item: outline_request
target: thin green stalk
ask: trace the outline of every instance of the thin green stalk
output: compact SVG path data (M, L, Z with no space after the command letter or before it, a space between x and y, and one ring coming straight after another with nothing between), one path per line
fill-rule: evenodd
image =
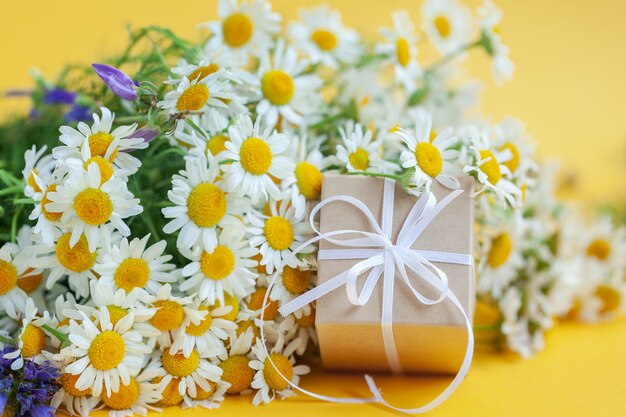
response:
M61 343L61 348L65 347L70 345L70 341L67 335L64 334L56 329L55 329L48 325L42 325L41 327L49 333L51 334L58 339Z
M17 340L7 337L0 335L0 343L2 343L6 345L15 346L17 345Z
M355 172L348 172L347 175L359 175L372 177L383 178L394 179L392 180L400 181L402 178L402 176L398 175L391 174L379 173L364 171L357 171Z
M16 185L0 190L0 196L6 195L19 193L22 192L23 188L24 187L20 184L18 185Z
M148 119L146 115L140 115L138 116L129 116L117 118L115 120L116 123L123 124L147 121Z
M24 206L20 205L15 212L12 219L11 226L11 242L15 243L16 242L17 232L17 222L21 213L23 210Z
M444 56L439 60L428 66L425 70L426 73L432 73L438 70L457 57L466 51L482 44L481 39L463 45L458 48L450 53Z

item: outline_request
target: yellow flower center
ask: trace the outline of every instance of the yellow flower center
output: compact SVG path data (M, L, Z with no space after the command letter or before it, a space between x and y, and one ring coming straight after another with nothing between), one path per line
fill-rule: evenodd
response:
M269 388L275 391L281 391L289 387L288 382L276 371L278 370L287 380L291 381L293 377L293 367L288 358L282 354L272 353L264 362L263 376ZM274 366L270 363L270 357L273 362Z
M248 303L248 307L250 310L257 311L261 309L266 292L266 287L258 287L250 296ZM266 305L265 310L263 316L263 321L269 321L273 320L276 316L278 312L278 305L277 301L268 298L268 302Z
M483 163L480 168L483 173L487 175L487 179L491 184L496 185L502 177L499 163L496 159L492 152L488 150L481 150L480 153L481 160L488 158L490 158L488 161Z
M606 260L609 256L611 252L611 247L610 243L605 239L599 238L592 241L588 246L586 251L587 255L595 257L600 260Z
M252 137L245 140L242 144L240 150L240 159L242 167L248 172L254 175L261 175L266 173L271 166L272 160L272 154L271 149L268 144L259 138Z
M230 139L224 135L219 134L212 137L208 140L206 144L206 148L211 154L211 155L215 156L222 152L226 150L225 143Z
M16 269L12 264L2 260L0 260L0 296L6 294L14 288L17 284L17 273Z
M237 324L236 334L238 337L242 334L243 334L250 328L252 329L254 340L259 336L259 330L253 320L245 320L247 321L242 321Z
M101 156L95 156L87 160L84 164L84 169L87 170L90 164L94 163L98 165L101 178L101 185L108 181L108 180L112 178L114 170L112 164Z
M175 406L179 404L183 401L183 396L179 394L178 387L180 382L180 378L172 378L168 384L165 387L162 393L162 399L156 404L161 407L166 407ZM157 383L161 381L163 377L158 377L153 380L153 383Z
M25 328L23 333L21 337L22 344L21 353L24 358L31 358L38 354L42 351L45 346L46 335L42 329L38 327L31 324L28 324Z
M224 20L222 26L224 40L230 47L240 47L246 44L252 36L254 27L250 18L246 15L242 13L233 13Z
M415 149L415 155L417 164L422 171L432 178L436 178L441 173L443 165L441 153L437 147L428 142L419 142Z
M177 101L176 105L177 111L196 111L201 109L206 103L210 95L208 87L204 84L195 84L187 88L180 96Z
M203 252L200 262L201 270L207 278L215 280L222 280L228 277L233 272L235 265L235 258L231 249L222 245L216 247L213 253Z
M123 339L121 335L114 331L109 330L101 333L94 338L88 350L88 355L91 363L95 369L104 371L112 369L118 366L124 358L126 351L126 347Z
M215 64L210 64L206 66L199 67L191 73L188 77L189 80L192 81L196 80L199 81L212 74L219 70L219 66Z
M97 156L104 157L106 153L114 138L111 134L103 132L92 133L88 138L88 142L91 155L89 156L93 157ZM113 161L117 155L119 149L115 148L112 152L110 156L109 161Z
M114 276L114 281L118 287L124 289L127 293L131 292L134 288L144 288L150 277L150 272L149 265L143 259L135 258L128 258L122 261L115 271Z
M181 352L173 355L167 350L163 353L162 362L164 369L170 374L177 377L184 377L189 376L199 367L199 356L195 348L191 353L187 359Z
M596 290L595 294L602 302L602 306L600 310L600 314L608 313L619 309L621 297L619 292L614 288L604 285L600 285Z
M262 91L265 98L267 98L273 105L284 105L290 102L293 97L295 89L293 80L291 76L282 70L268 70L263 76L261 82Z
M311 39L321 50L326 51L331 51L336 47L337 43L337 39L335 35L331 32L327 30L323 29L319 29L314 31L311 35Z
M29 294L36 290L40 286L42 282L44 277L44 273L37 274L27 275L34 270L30 267L17 281L17 286L28 294Z
M101 225L108 221L113 211L113 205L108 195L99 189L87 188L76 195L74 199L73 207L78 217L85 223L94 226Z
M361 148L357 148L355 152L354 152L349 155L349 161L352 166L355 170L365 171L369 165L369 156L366 150Z
M311 272L310 270L303 270L296 268L292 268L288 266L285 266L282 272L282 280L283 284L288 291L292 294L297 295L303 293L308 287L310 282Z
M249 360L245 355L232 355L219 364L223 371L222 380L231 384L227 391L228 394L238 394L249 388L254 376L254 370L248 366Z
M502 233L492 240L492 244L489 252L487 260L489 265L493 268L497 268L504 264L509 257L512 250L512 243L510 237L507 233Z
M62 214L61 212L50 212L46 209L46 205L52 201L48 198L48 193L52 192L56 192L57 184L52 184L48 186L42 198L41 203L41 209L42 213L47 220L52 222L56 222L61 218Z
M269 245L273 249L282 251L288 249L294 241L294 234L292 226L286 218L279 216L273 216L266 220L264 227L264 234Z
M396 49L398 62L401 66L405 67L409 64L410 56L410 49L409 44L407 40L403 38L399 38L396 42Z
M211 381L207 381L210 387L211 388L207 391L206 391L198 385L196 383L196 395L194 396L189 396L195 400L200 401L207 400L211 395L214 392L216 384L215 383Z
M315 321L315 310L312 308L311 314L307 315L303 314L300 318L296 318L296 322L302 327L308 328L313 326Z
M213 227L222 219L227 209L227 202L225 193L217 185L205 182L197 185L190 193L187 200L188 216L194 223L200 227Z
M441 37L446 38L450 35L451 29L450 23L447 17L442 15L439 15L434 19L433 23L437 31Z
M114 305L107 305L107 309L110 317L111 324L114 326L123 318L128 314L127 310L121 307Z
M506 142L500 150L503 151L508 149L511 154L511 159L503 163L503 165L507 166L512 173L518 168L520 161L520 154L518 149L512 142Z
M322 179L322 172L315 166L308 162L301 162L296 165L295 171L295 175L298 187L302 195L309 201L318 199L321 193Z
M87 239L83 234L72 249L69 244L71 236L71 233L64 233L58 240L56 244L56 256L60 264L67 269L74 272L82 272L88 270L94 265L96 258L96 253L89 251Z
M107 394L106 390L103 390L102 395L102 400L111 410L122 410L131 409L134 404L136 403L139 398L140 390L139 384L134 377L131 377L129 385L124 385L120 384L118 392L112 392L110 396Z
M67 373L62 373L59 379L62 386L66 393L74 397L83 397L91 394L91 390L92 389L88 388L84 390L80 390L76 388L76 383L81 374L74 375Z
M225 292L224 295L224 302L225 306L229 306L233 308L226 314L222 316L219 316L219 318L230 321L235 321L238 315L239 311L239 302L237 298ZM221 307L221 303L219 301L216 303L216 307Z
M34 169L32 169L27 179L27 183L34 191L35 192L40 192L42 191L40 187L38 185L35 179L35 175L38 175L38 172Z
M213 320L210 311L202 320L197 326L191 323L186 327L186 334L194 336L200 336L206 333L210 329ZM204 311L209 311L208 307L201 306L197 310Z
M150 323L159 330L164 331L172 330L178 327L182 324L184 317L184 311L181 305L172 300L159 300L153 303L153 307L157 308L155 315L150 319Z

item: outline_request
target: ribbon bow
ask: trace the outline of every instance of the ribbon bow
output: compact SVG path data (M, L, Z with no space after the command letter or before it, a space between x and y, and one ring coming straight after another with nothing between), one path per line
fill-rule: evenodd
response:
M390 369L395 373L402 372L393 334L393 312L394 288L397 270L401 279L420 303L427 305L433 305L449 299L464 317L468 335L468 344L464 360L459 372L449 386L435 399L423 407L412 409L402 409L392 406L384 400L370 375L364 376L374 397L365 399L326 397L304 390L289 381L292 387L311 396L328 401L357 403L377 402L403 413L414 414L426 412L444 402L460 384L469 369L473 351L473 336L470 322L458 299L449 288L447 274L432 263L449 263L473 266L473 256L466 254L411 249L411 247L434 218L464 190L454 190L438 203L434 195L429 192L422 194L409 213L399 233L395 243L391 241L395 186L395 181L385 179L384 185L381 224L379 225L369 208L363 202L353 197L344 195L329 197L313 208L310 215L310 223L317 236L294 250L294 255L313 243L322 240L350 249L337 249L319 250L317 259L328 260L363 259L350 268L294 299L279 309L281 315L286 316L344 285L350 304L362 306L368 303L381 277L383 282L381 321L384 348ZM325 206L338 201L350 204L366 216L374 232L358 230L337 230L322 234L314 225L315 214ZM413 279L419 277L436 291L436 298L428 297L415 288L407 271L411 271ZM368 273L360 293L357 288L358 277ZM340 235L359 235L362 237L346 239L334 239Z

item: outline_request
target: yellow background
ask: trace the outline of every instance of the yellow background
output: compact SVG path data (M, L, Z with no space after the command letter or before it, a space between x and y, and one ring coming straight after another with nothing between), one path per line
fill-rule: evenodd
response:
M543 158L559 158L565 172L575 177L579 186L573 196L589 202L601 202L626 198L626 113L624 103L626 95L626 56L622 47L626 39L626 26L623 21L626 5L623 0L499 0L498 4L506 12L502 31L517 66L514 81L498 89L487 80L481 108L496 119L511 114L524 120L538 143L538 153ZM525 362L512 355L478 352L467 380L450 400L430 415L500 417L529 416L626 416L626 361L624 357L626 342L626 320L592 326L565 323L549 334L546 351ZM68 1L3 1L0 19L0 89L31 86L28 69L34 66L52 78L65 62L89 63L120 50L125 41L124 24L131 23L135 26L155 24L173 29L184 38L196 39L200 36L194 25L215 18L215 0L157 1L108 0L102 2ZM201 416L211 413L236 416L251 415L318 416L325 412L334 415L392 415L375 406L341 406L322 403L300 396L296 399L252 409L247 398L229 398L218 412L194 411L184 415ZM389 11L405 7L417 18L420 1L380 0L343 0L328 3L342 11L345 23L373 36L380 25L390 25ZM404 406L418 406L437 393L448 380L444 378L398 378L380 382L386 392ZM365 394L364 385L358 376L330 376L319 373L303 379L306 388L337 395ZM317 4L317 0L274 0L274 8L293 19L299 6ZM490 79L488 61L476 51L469 58L470 73L478 78ZM0 103L0 112L26 111L28 100L2 99ZM169 416L181 415L178 408L163 414Z

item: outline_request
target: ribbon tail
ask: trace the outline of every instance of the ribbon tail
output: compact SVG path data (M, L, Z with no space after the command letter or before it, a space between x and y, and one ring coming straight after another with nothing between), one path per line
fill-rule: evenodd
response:
M324 282L292 300L279 308L279 313L284 317L285 317L297 310L342 286L346 284L349 278L350 269Z
M391 254L388 251L385 256L383 287L382 309L381 316L381 327L383 339L383 343L386 356L390 369L394 373L398 374L402 371L393 333L393 316L395 269L395 264Z

